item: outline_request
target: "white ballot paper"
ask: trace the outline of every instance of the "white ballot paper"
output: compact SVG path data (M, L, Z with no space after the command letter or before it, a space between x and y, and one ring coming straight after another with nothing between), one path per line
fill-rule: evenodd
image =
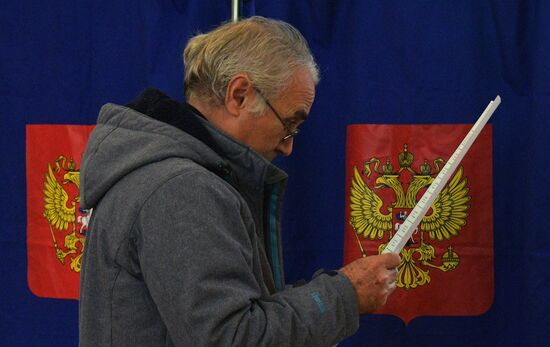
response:
M497 95L495 99L490 102L484 111L447 162L443 168L438 174L432 183L393 237L386 246L382 253L390 253L388 252L400 253L416 228L448 181L471 146L493 113L501 102L501 98Z

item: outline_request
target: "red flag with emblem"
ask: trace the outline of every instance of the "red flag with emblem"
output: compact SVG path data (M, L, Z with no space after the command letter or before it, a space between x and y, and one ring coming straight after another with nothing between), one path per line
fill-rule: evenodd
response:
M492 129L489 123L477 139L404 248L401 254L402 262L398 269L397 288L386 304L376 313L396 315L406 323L418 316L459 316L478 315L488 310L493 301L494 286L493 271L492 168ZM381 125L360 124L348 126L346 148L346 214L344 252L344 260L346 264L364 255L379 254L395 233L470 129L472 125Z
M79 280L82 252L84 246L85 214L79 212L80 161L93 126L65 125L26 125L26 166L27 188L27 236L28 282L31 292L40 297L78 299L79 295Z

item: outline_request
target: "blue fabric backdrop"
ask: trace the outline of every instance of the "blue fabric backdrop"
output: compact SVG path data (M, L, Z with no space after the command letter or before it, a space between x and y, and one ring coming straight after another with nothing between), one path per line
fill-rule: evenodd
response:
M284 232L287 282L309 277L318 267L338 268L342 262L345 193L344 189L345 127L353 123L473 123L490 99L499 93L503 101L492 121L494 129L494 208L495 294L492 308L478 317L419 317L406 326L393 316L363 316L360 331L341 346L468 346L550 346L550 230L543 220L550 209L548 171L550 84L550 1L478 0L312 1L254 1L244 2L244 13L284 19L298 27L308 39L321 68L322 79L310 118L296 142L293 156L277 161L291 176L285 207ZM78 342L78 302L39 298L30 293L27 285L25 156L25 124L94 124L100 106L107 102L125 103L147 86L157 87L182 100L182 76L181 51L191 34L208 30L230 17L230 0L39 1L3 0L0 4L0 143L4 154L0 172L2 221L0 229L0 346L75 346Z

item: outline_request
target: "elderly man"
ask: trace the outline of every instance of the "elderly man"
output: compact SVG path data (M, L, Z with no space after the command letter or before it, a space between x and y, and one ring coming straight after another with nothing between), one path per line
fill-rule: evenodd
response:
M371 312L383 304L395 287L395 269L401 259L395 253L360 259L337 271L323 271L307 284L291 287L284 284L279 215L287 175L270 162L278 155L290 155L299 125L306 120L314 99L318 70L305 40L295 28L283 22L255 17L236 23L230 23L191 39L184 51L186 103L178 103L156 90L148 90L127 106L108 104L103 107L87 147L81 170L81 206L93 210L88 232L81 277L80 346L331 346L356 331L359 314Z

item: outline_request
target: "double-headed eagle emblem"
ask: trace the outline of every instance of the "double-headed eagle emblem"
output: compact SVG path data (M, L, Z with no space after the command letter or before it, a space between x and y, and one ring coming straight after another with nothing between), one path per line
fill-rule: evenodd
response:
M361 172L354 166L350 195L350 223L354 230L361 252L365 254L360 238L382 241L377 250L380 253L414 207L422 194L434 180L444 160L440 158L433 161L433 167L426 159L416 172L413 167L414 155L408 151L408 146L404 143L404 150L398 156L399 168L395 170L389 158L382 166L378 158L372 158L364 163ZM402 262L398 269L397 286L407 289L425 285L431 281L430 268L445 271L451 271L459 265L460 257L450 244L438 262L436 248L427 242L441 242L458 236L461 230L465 226L468 213L470 196L468 194L467 179L463 173L463 167L459 168L435 201L406 246L401 252ZM387 205L379 195L387 196L387 189L391 189L394 201ZM362 175L374 183L371 188L365 182ZM377 175L375 179L373 173Z
M61 264L65 265L65 258L70 255L70 269L76 272L80 272L82 252L84 244L82 216L77 217L77 205L80 200L79 193L80 177L80 173L76 168L76 164L71 160L67 164L65 156L59 156L55 163L54 169L48 163L48 171L45 176L44 187L44 210L43 215L48 222L57 258ZM53 172L58 173L62 170L65 172L60 183ZM58 244L57 237L68 232L64 238L62 247ZM73 191L70 198L68 191L64 187L70 186L73 185Z

